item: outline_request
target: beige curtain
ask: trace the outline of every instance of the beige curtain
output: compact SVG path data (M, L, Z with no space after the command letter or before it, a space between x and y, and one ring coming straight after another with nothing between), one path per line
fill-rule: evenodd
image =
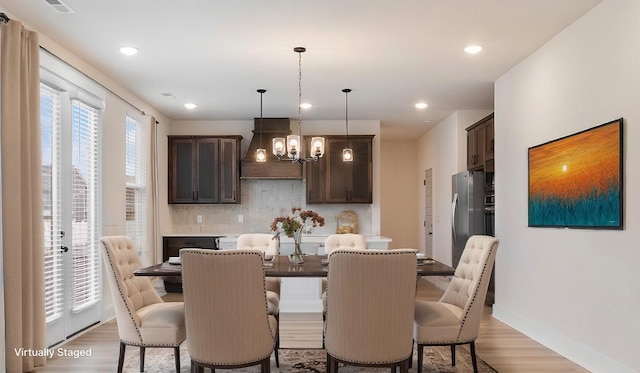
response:
M153 264L162 263L162 253L159 249L161 242L159 235L159 219L158 221L159 208L158 204L159 200L158 183L158 161L157 138L157 128L158 124L155 118L149 115L150 141L150 179L151 177L150 183L151 205L148 213L152 224L151 234L152 238L150 242L150 246L153 253L152 256Z
M36 366L45 364L45 357L18 356L16 350L41 350L45 348L45 335L43 235L39 91L39 42L37 33L26 30L20 22L12 20L2 25L1 38L1 94L1 139L2 200L3 204L2 229L4 263L5 338L6 372L29 372Z

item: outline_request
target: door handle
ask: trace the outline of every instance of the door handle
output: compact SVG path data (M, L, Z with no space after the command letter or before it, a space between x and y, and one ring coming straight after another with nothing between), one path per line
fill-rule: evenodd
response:
M61 251L62 252L64 252L65 253L69 251L69 248L66 246L62 246L60 247Z
M454 243L457 242L456 237L456 223L455 225L456 218L456 214L458 198L458 193L454 193L453 199L451 207L452 215L452 225L453 239Z

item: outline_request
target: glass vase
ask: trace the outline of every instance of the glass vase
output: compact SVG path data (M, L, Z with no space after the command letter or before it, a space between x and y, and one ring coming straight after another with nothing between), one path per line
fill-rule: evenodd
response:
M297 230L299 231L294 232L293 236L294 240L294 251L293 253L289 255L290 262L293 264L300 264L304 263L304 255L300 247L301 237L302 230Z

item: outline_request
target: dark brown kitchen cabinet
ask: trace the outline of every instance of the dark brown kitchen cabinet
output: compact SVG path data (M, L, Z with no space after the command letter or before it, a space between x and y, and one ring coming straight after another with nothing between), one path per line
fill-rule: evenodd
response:
M480 170L484 169L486 160L493 159L494 154L493 149L494 142L493 139L493 113L466 128L467 134L467 170Z
M491 114L485 125L485 162L489 160L494 159L494 121L493 114Z
M230 136L226 137L212 136L169 136L169 174L168 199L169 203L178 204L183 203L198 204L239 203L239 165L241 136Z
M354 162L343 162L342 157L342 151L347 145L347 140L345 136L325 136L325 155L316 163L307 163L306 170L307 203L372 203L372 161L373 135L350 136L348 142L354 153Z

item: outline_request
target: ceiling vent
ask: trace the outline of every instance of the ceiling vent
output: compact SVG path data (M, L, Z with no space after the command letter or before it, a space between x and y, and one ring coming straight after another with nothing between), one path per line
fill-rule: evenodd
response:
M57 12L60 13L75 13L73 9L72 9L66 4L63 1L59 0L44 0L45 4L46 3Z

